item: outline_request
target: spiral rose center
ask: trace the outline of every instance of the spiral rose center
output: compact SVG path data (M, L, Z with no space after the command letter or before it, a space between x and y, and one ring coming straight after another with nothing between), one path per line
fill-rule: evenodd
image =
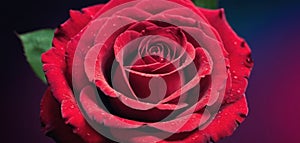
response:
M117 68L112 82L115 89L116 89L128 97L142 101L152 103L157 103L176 91L181 87L184 82L184 74L177 70L181 67L180 60L185 53L184 47L183 47L175 40L168 37L159 35L142 35L129 31L120 36L115 45L116 61ZM121 84L123 79L124 83L125 84ZM135 38L131 37L138 36ZM117 77L122 77L122 79Z
M163 41L157 41L160 40L157 36L149 36L151 37L146 37L146 38L142 40L139 46L139 52L140 58L144 60L146 64L150 64L158 62L163 63L172 61L174 59L174 55L170 55L173 53L174 53L175 48L172 46L174 45L172 40L170 39Z

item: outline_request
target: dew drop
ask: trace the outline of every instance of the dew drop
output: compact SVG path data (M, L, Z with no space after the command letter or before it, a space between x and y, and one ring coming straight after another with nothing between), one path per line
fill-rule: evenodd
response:
M198 137L199 136L196 136L192 137L192 140L196 140Z

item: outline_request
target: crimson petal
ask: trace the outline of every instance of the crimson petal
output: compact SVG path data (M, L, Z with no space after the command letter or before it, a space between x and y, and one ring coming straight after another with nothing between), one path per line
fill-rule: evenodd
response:
M228 23L225 16L224 11L223 9L215 10L209 10L201 8L198 9L207 17L207 18L212 26L217 30L221 37L223 41L225 49L227 50L229 54L230 68L232 83L232 89L228 88L227 90L229 90L227 96L225 96L225 98L224 102L233 102L238 99L241 98L246 89L248 82L247 80L250 74L251 70L253 66L253 62L251 58L251 51L247 43L234 32Z
M61 115L60 106L60 105L52 95L50 89L48 88L45 93L41 101L41 104L40 109L41 107L40 116L43 127L43 130L46 135L52 137L56 142L60 142L67 143L65 142L80 143L84 143L84 142L78 135L74 134L71 127L65 124L63 119Z
M190 132L196 129L197 128L209 118L210 115L208 114L204 114L204 116L201 114L197 113L193 113L193 114L177 118L173 120L169 121L162 121L154 123L150 123L146 125L166 132L175 133ZM208 117L204 117L207 116L209 116Z
M142 21L146 19L151 16L151 14L145 11L134 7L129 7L131 8L125 8L121 10L114 14L117 15L128 17L132 19L134 19L138 21Z
M93 7L88 7L83 10L83 12L71 10L70 13L70 19L68 20L57 29L56 29L53 41L53 45L56 47L65 47L68 41L74 36L81 31L96 14L104 5L100 4L102 5L91 6Z
M202 77L211 73L212 69L212 62L209 55L205 50L201 48L197 48L196 51L196 62L193 64L197 64L196 67L200 68L201 69L197 69L198 71L196 76L190 81L185 85L178 90L173 93L173 94L166 98L161 101L160 102L160 103L164 103L168 102L177 98L184 93L188 91L192 88L199 84Z
M85 110L90 119L92 119L96 121L100 124L104 124L106 126L116 128L136 128L140 127L145 124L144 123L136 121L126 119L118 117L107 112L97 105L96 101L97 95L94 90L93 87L89 86L88 86L84 88L80 94L80 100L84 110Z
M106 21L106 22L102 24L99 28L98 34L97 34L95 39L95 43L113 43L113 40L126 29L126 26L130 26L132 24L136 22L137 21L128 17L120 16L115 16L113 17L109 17ZM99 20L104 18L101 17L97 18L99 19Z
M154 14L158 14L167 9L170 9L178 7L179 5L166 1L154 0L144 0L140 2L135 6L135 7L139 8L149 13ZM160 3L159 5L156 3Z
M210 124L206 127L195 132L190 136L187 138L183 140L183 142L190 143L199 142L203 141L203 136L205 136L210 140L214 142L216 142L225 137L231 135L236 128L244 119L248 113L247 105L245 96L241 96L243 97L241 98L235 102L227 105L228 106L223 106L217 115Z
M131 52L132 54L132 50L136 49L136 47L126 48L125 48L127 44L128 44L143 35L135 31L129 30L127 30L116 38L116 41L114 45L114 51L116 59L119 63L123 63L123 60L124 54L127 55L126 53L130 54Z

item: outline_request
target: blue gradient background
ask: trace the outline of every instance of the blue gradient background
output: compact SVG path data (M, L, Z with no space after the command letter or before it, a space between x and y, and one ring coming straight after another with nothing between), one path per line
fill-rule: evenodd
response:
M227 19L238 34L247 40L252 49L252 53L255 64L250 80L247 95L250 111L248 118L241 125L232 136L224 139L219 143L298 143L300 135L300 39L300 1L278 0L221 0L220 6L225 8ZM1 142L17 143L21 142L36 143L53 143L53 141L40 132L39 115L39 103L46 86L34 75L25 59L20 42L14 34L14 31L21 33L43 28L53 28L57 26L68 18L68 9L78 9L101 2L101 0L65 0L61 1L57 0L47 1L29 0L21 2L11 0L6 3L1 4L1 36L0 40L1 52L0 58L1 66L1 88L0 111L1 109L0 128Z

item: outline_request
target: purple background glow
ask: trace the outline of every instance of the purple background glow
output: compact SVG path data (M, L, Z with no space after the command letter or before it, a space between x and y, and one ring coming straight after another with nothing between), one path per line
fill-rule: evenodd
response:
M228 19L235 31L247 40L252 49L252 54L255 62L255 66L250 79L250 83L247 91L247 95L250 111L248 118L241 125L232 136L221 141L221 143L282 143L284 142L295 143L299 142L300 114L300 30L300 9L299 11L300 1L292 0L267 0L263 1L259 0L221 0L221 7L224 7ZM43 143L52 143L54 142L40 132L39 113L39 106L42 95L46 87L33 73L24 56L20 42L14 34L14 31L21 33L43 28L52 28L56 27L67 19L69 9L78 9L101 2L101 0L88 0L66 1L53 0L49 1L28 0L20 2L10 0L6 4L12 6L6 6L2 3L1 14L1 45L1 61L1 101L0 99L1 120L0 124L1 130L1 142L20 143L18 142Z

